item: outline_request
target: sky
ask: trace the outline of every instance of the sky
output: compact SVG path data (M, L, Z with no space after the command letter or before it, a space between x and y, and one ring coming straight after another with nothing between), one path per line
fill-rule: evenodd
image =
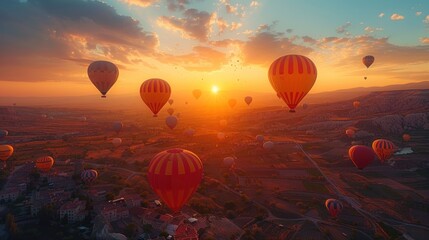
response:
M0 0L0 97L57 96L74 96L95 95L99 93L90 82L86 73L88 65L94 60L106 60L115 63L120 71L118 80L108 94L119 95L130 94L137 95L142 81L151 78L162 78L169 82L173 92L186 92L190 94L194 88L209 92L213 85L230 94L248 92L274 92L268 80L267 73L270 64L278 57L289 54L299 54L309 57L317 65L318 77L311 93L358 87L381 86L429 80L429 5L426 0L362 0L358 1L334 0L258 0L254 1L212 0L115 0L94 1L72 0ZM375 55L375 63L368 69L362 63L361 58L366 55Z

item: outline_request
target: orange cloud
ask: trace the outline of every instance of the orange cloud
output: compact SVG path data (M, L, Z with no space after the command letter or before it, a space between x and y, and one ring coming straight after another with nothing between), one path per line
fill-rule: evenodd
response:
M420 39L421 43L428 44L429 44L429 37L424 37Z
M397 21L405 19L403 18L405 17L396 13L395 13L391 15L390 19L394 21Z
M121 0L121 1L131 5L136 5L142 7L146 7L150 6L158 1L159 0Z

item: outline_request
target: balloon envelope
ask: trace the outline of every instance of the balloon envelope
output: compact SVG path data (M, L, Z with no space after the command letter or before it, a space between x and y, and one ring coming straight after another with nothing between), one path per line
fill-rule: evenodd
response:
M178 119L174 116L168 116L165 121L166 125L171 129L174 129L176 126L178 122Z
M147 80L143 82L140 88L140 95L144 103L147 105L154 115L152 116L156 117L158 112L160 111L162 107L166 104L170 97L171 93L171 89L169 83L164 80L156 78L152 78Z
M168 108L167 111L170 116L174 114L174 109L172 108Z
M96 87L100 92L102 95L102 97L107 97L105 96L110 89L115 83L116 82L119 75L119 71L115 64L112 63L107 61L96 61L92 63L88 66L87 72L88 76L91 81Z
M357 168L361 170L364 168L374 160L375 156L375 155L372 149L366 146L362 145L354 145L356 146L352 146L349 150L349 156L352 161Z
M269 150L273 148L274 147L274 143L271 141L266 141L268 142L264 142L263 147L264 149Z
M52 167L54 163L54 159L52 157L48 156L44 156L37 159L35 164L37 169L38 169L43 172L48 172Z
M96 170L92 169L89 169L82 171L81 175L81 179L84 183L89 184L93 182L97 179L98 175L98 172Z
M354 130L350 128L346 130L346 135L350 138L354 137L355 133L355 130Z
M256 141L262 143L264 140L264 136L262 135L257 135L256 137Z
M168 101L169 105L171 105L175 102L174 101L173 99L169 99Z
M245 103L248 105L250 105L253 100L254 99L250 96L246 96L244 99Z
M363 64L368 68L372 65L375 59L373 56L369 55L368 55L362 58L362 60Z
M5 161L10 157L11 157L14 151L14 148L12 146L8 145L0 145L0 159L1 161Z
M402 138L403 136L403 141L407 142L411 140L411 136L408 134L403 134Z
M338 214L342 211L343 207L342 203L339 200L335 199L327 199L325 202L325 206L329 213L332 217L337 217Z
M356 109L360 107L360 101L354 101L353 103L353 107Z
M386 160L390 158L397 149L397 148L394 143L388 140L384 139L376 139L372 144L372 148L375 153L378 157L382 163Z
M226 165L228 167L232 166L235 162L235 159L232 157L225 157L223 160L224 165Z
M113 138L112 141L112 145L113 143L114 147L119 147L122 143L122 139L120 138Z
M236 99L229 99L228 104L231 108L234 108L235 107L237 103Z
M296 107L311 89L316 81L317 75L317 69L314 63L307 57L299 55L287 55L280 57L273 62L270 67L268 73L269 80L278 97L282 99L287 104L290 109L290 112L294 112Z
M147 174L149 183L154 191L166 204L173 212L177 212L186 204L198 187L203 177L203 166L202 162L196 154L188 150L176 148L163 151L154 156L149 165Z
M192 93L193 95L196 99L199 99L202 93L201 90L197 89L195 89L195 91L194 89Z
M189 128L185 130L184 134L187 136L192 137L195 133L196 132L195 129Z

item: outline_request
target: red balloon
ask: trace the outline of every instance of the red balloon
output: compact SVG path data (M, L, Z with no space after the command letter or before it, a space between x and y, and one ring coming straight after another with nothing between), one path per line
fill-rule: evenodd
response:
M384 139L377 139L372 143L372 147L374 151L382 163L386 160L390 158L396 150L397 149L396 145L392 142L388 140Z
M362 60L363 64L368 68L372 65L375 59L374 56L368 55L362 58Z
M341 211L343 209L343 205L342 204L339 200L335 199L327 199L325 202L325 206L332 217L336 217Z
M202 162L196 154L190 151L183 149L177 148L163 151L157 154L151 161L148 168L148 180L153 190L166 204L173 212L178 212L191 197L198 187L203 177L203 166Z
M375 154L372 149L366 146L362 145L354 145L356 146L352 146L349 150L349 156L352 161L357 168L361 170L364 168L374 160L375 156Z

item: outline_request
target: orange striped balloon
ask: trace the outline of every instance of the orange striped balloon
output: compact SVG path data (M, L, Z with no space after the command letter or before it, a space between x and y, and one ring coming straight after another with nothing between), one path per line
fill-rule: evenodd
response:
M36 160L36 168L43 172L48 172L52 167L54 163L54 159L52 157L48 156L44 156L39 158Z
M12 146L8 145L0 145L0 160L2 161L6 161L11 155L12 157L13 151L14 153L14 148Z
M173 212L178 212L191 197L198 187L203 177L203 166L202 162L196 154L188 150L176 148L163 151L157 154L150 162L148 170L148 180L153 190L166 204Z
M140 94L143 101L149 108L153 113L155 118L158 113L167 102L169 100L171 93L171 89L169 83L164 80L156 78L152 78L154 79L149 79L143 82L140 89Z
M315 64L307 57L299 55L285 55L275 60L270 66L268 74L269 79L272 86L276 92L278 97L282 99L289 107L291 112L295 112L295 108L311 89L316 81L317 75L317 70Z
M374 141L373 140L372 147L373 149L376 154L382 163L386 160L390 158L396 150L397 149L396 145L392 142L388 140L384 139L378 139Z

